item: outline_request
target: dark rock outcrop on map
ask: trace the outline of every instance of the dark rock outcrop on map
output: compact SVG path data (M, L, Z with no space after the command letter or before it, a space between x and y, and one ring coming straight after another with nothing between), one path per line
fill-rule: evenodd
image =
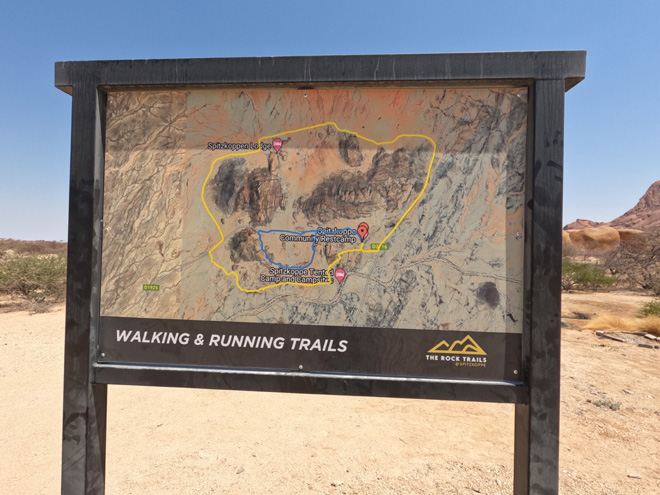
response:
M500 295L496 285L492 282L486 282L481 284L476 293L477 300L487 304L494 309L499 305L500 301Z
M363 159L362 153L360 151L360 145L358 137L352 134L343 133L339 139L338 150L341 157L350 167L358 167L362 165Z
M214 181L216 187L215 198L215 204L227 215L232 214L234 210L237 192L244 182L247 174L246 161L242 156L237 158L231 158L224 160L222 166L218 168Z
M399 148L391 154L386 152L384 148L380 147L377 153L372 160L372 164L367 173L367 179L374 184L374 188L377 194L385 200L387 212L391 212L396 210L401 206L402 200L406 200L409 195L410 191L409 179L413 176L413 161L407 148Z
M279 167L279 156L285 156L285 151L280 154L271 151L268 155L268 169L271 174L277 174Z
M361 172L345 172L331 176L320 183L307 198L300 198L295 205L312 222L321 224L336 218L355 219L367 216L377 208L383 208L390 212L400 209L403 203L409 199L412 191L410 183L414 172L416 160L428 159L422 149L411 152L405 148L400 148L389 154L381 146L373 159L370 167L365 174Z
M215 188L215 203L226 215L245 210L249 212L252 224L256 226L268 223L272 220L277 208L285 208L285 199L279 179L267 168L256 169L248 174L246 164L246 160L242 157L225 159L214 178Z
M264 225L272 221L278 208L284 209L286 205L286 199L281 186L280 181L277 176L271 174L267 168L261 168L250 172L237 194L235 204L235 211L246 211L250 214L251 224L255 226Z
M231 249L231 259L234 263L241 261L264 261L265 257L260 247L259 238L257 232L249 228L245 228L233 235L229 241Z
M379 147L378 151L372 160L372 164L367 173L368 180L383 181L389 178L394 179L407 179L411 177L413 172L412 165L412 160L407 149L403 148L399 148L391 154L386 152L384 148Z
M430 160L434 149L429 143L425 142L415 149L399 148L392 153L388 153L380 146L367 173L368 179L374 182L380 194L386 201L388 212L400 208L402 200L407 201L410 190L402 187L405 183L408 187L411 183L415 192L420 192L423 188Z
M329 221L339 218L352 219L362 218L369 215L374 208L382 204L379 196L371 185L360 172L356 173L343 172L332 176L322 181L306 199L300 198L296 201L296 206L311 222L322 225Z

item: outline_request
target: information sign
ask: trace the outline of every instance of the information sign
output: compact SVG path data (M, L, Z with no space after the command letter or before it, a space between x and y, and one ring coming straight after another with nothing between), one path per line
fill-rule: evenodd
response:
M55 85L73 96L65 364L62 494L104 494L107 384L121 384L480 401L516 404L515 494L557 493L558 473L561 229L564 93L584 78L585 52L493 53L75 62L56 63Z
M333 89L194 89L171 91L108 91L106 112L99 362L171 364L403 376L479 378L516 380L521 364L521 340L523 324L524 214L528 92L526 88L353 88Z

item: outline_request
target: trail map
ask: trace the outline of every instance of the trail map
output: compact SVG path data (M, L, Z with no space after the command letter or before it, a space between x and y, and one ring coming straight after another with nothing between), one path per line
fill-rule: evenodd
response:
M151 92L128 91L108 93L105 158L101 306L101 316L435 330L454 330L522 333L524 167L525 163L527 99L526 89L353 89L215 89Z

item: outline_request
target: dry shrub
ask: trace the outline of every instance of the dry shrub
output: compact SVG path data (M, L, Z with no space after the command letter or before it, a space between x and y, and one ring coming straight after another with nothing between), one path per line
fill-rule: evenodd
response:
M596 330L628 331L636 331L635 318L626 318L614 315L603 315L597 317L584 326L585 329Z
M651 315L644 318L639 318L638 329L640 331L644 331L653 335L660 336L660 316Z
M57 254L66 255L67 247L67 243L54 241L45 241L41 240L37 241L27 241L8 238L0 238L0 252L9 250L16 254L31 254L35 255L42 254Z
M626 318L614 315L601 315L590 321L584 327L585 329L594 330L619 331L624 332L646 332L655 335L660 336L660 317L654 315L641 318Z

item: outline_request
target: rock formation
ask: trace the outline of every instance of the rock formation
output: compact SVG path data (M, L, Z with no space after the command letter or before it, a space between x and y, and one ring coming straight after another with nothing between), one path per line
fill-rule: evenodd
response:
M339 140L338 149L340 155L347 164L352 167L358 167L362 165L363 157L360 151L360 145L358 137L352 134L342 134Z
M660 180L652 184L645 194L642 196L636 206L617 218L609 222L595 222L590 220L580 219L566 225L563 230L576 230L601 226L606 226L615 228L619 230L624 229L629 229L642 230L655 227L660 227Z
M233 235L230 240L231 248L231 259L233 262L246 261L263 261L265 257L261 249L257 232L250 228L245 228Z
M606 254L623 242L640 249L644 249L647 242L647 237L644 230L660 228L660 181L656 181L647 191L633 208L614 220L604 223L581 219L566 225L562 234L562 241L564 253L598 255Z
M244 184L236 195L235 210L240 211L246 210L249 214L253 226L263 225L271 222L278 208L284 209L285 205L285 197L278 177L270 173L267 168L253 170L248 175Z
M593 227L597 227L603 224L603 222L597 222L585 219L578 219L571 223L567 224L564 228L564 230L579 230Z
M636 206L608 224L609 225L616 228L639 229L646 229L656 227L660 227L660 180L654 183L641 198Z
M404 147L399 148L389 154L383 147L379 147L366 174L346 171L333 175L319 184L307 198L300 198L296 205L312 223L322 224L332 219L341 218L352 219L363 218L376 209L384 209L388 212L398 211L405 202L409 201L413 191L409 183L415 172L417 161L428 160L422 153L424 147L411 151ZM360 153L348 142L343 149L340 141L340 153L344 150L343 159L348 163L357 160L355 153Z
M215 203L225 214L229 215L234 212L237 191L241 187L245 180L247 175L246 163L243 157L231 158L226 160L222 167L219 167L214 179L214 183L216 188Z
M597 226L584 229L567 231L570 243L582 250L594 255L603 254L617 247L621 240L619 232L613 228L605 226Z

